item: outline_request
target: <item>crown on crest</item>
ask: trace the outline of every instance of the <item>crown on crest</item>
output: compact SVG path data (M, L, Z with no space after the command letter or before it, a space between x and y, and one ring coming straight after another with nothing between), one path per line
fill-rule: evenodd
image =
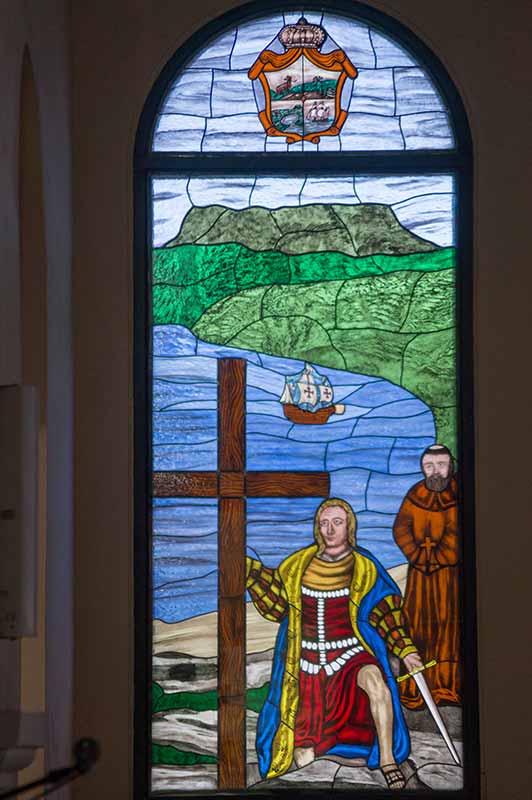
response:
M314 48L319 49L323 44L327 35L325 30L319 25L309 23L304 17L301 17L296 24L285 25L278 35L280 41L286 49L298 47Z

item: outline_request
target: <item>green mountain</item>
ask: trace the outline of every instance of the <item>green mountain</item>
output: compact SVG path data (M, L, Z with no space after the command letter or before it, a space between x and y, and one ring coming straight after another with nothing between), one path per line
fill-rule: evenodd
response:
M402 226L389 206L378 204L343 205L339 204L314 204L297 207L284 207L272 210L260 207L253 207L237 211L216 205L191 209L183 221L179 234L167 243L166 247L187 244L208 244L239 243L254 251L278 251L288 254L312 253L330 251L342 253L352 256L364 256L378 253L400 255L438 250L437 246L416 236Z

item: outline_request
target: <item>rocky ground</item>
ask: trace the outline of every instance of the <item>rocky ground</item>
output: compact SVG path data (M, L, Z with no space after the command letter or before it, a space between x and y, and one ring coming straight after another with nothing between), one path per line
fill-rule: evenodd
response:
M254 746L256 725L258 716L254 711L247 711L248 785L258 789L280 787L335 789L349 788L384 789L386 785L380 770L368 770L363 761L329 757L321 758L304 768L291 770L279 779L265 782L260 779ZM412 789L421 788L456 790L462 787L462 768L456 766L427 711L405 712L411 733L412 748L410 759L401 766L407 780L407 786ZM179 749L216 756L217 746L217 711L180 710L158 713L153 717L153 742L173 745ZM216 660L166 653L155 657L154 678L165 691L206 691L216 688ZM193 766L158 766L153 769L152 791L167 792L178 787L180 791L199 790L211 790L216 788L217 766L208 764ZM248 655L248 688L260 687L269 680L272 651ZM456 708L442 708L442 715L459 753L461 754L461 710Z
M370 789L381 790L387 786L380 770L370 770L359 761L332 757L324 757L301 769L292 769L279 779L261 781L256 762L248 763L248 786L256 789L289 787L325 789ZM457 790L462 787L463 773L462 768L454 765L440 736L434 733L421 733L416 731L411 734L412 750L411 757L401 765L409 789ZM152 786L153 791L167 791L178 788L182 791L216 789L217 765L199 765L186 767L159 766L153 769ZM253 760L253 733L250 729L249 722L255 716L248 711L248 753ZM215 726L211 717L209 727L211 746L211 752L215 752ZM454 739L457 749L461 754L461 743ZM183 739L188 734L183 731ZM189 748L191 739L187 738Z

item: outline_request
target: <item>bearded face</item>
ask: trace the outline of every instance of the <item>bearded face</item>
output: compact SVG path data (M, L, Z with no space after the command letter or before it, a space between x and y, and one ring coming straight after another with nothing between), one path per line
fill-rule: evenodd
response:
M437 475L425 478L425 483L427 487L430 491L441 492L447 487L449 483L449 478Z
M423 457L422 464L422 468L425 478L425 486L431 491L440 492L446 489L450 482L452 469L450 456L446 454L439 455L435 454L428 454Z

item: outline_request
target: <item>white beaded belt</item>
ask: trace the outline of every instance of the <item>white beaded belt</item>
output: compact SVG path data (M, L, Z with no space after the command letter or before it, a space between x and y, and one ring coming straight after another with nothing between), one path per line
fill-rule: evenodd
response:
M312 663L302 658L300 660L300 669L304 672L315 675L319 673L321 669L324 669L327 676L330 676L337 672L354 656L363 651L364 647L358 646L348 650L341 656L326 664L325 665Z
M332 650L347 648L358 644L358 640L353 637L341 640L326 641L320 640L319 642L303 640L300 646L304 649L316 651Z
M301 588L302 594L312 597L321 599L342 597L343 596L348 596L350 592L349 587L343 589L327 591L313 590L303 586Z

